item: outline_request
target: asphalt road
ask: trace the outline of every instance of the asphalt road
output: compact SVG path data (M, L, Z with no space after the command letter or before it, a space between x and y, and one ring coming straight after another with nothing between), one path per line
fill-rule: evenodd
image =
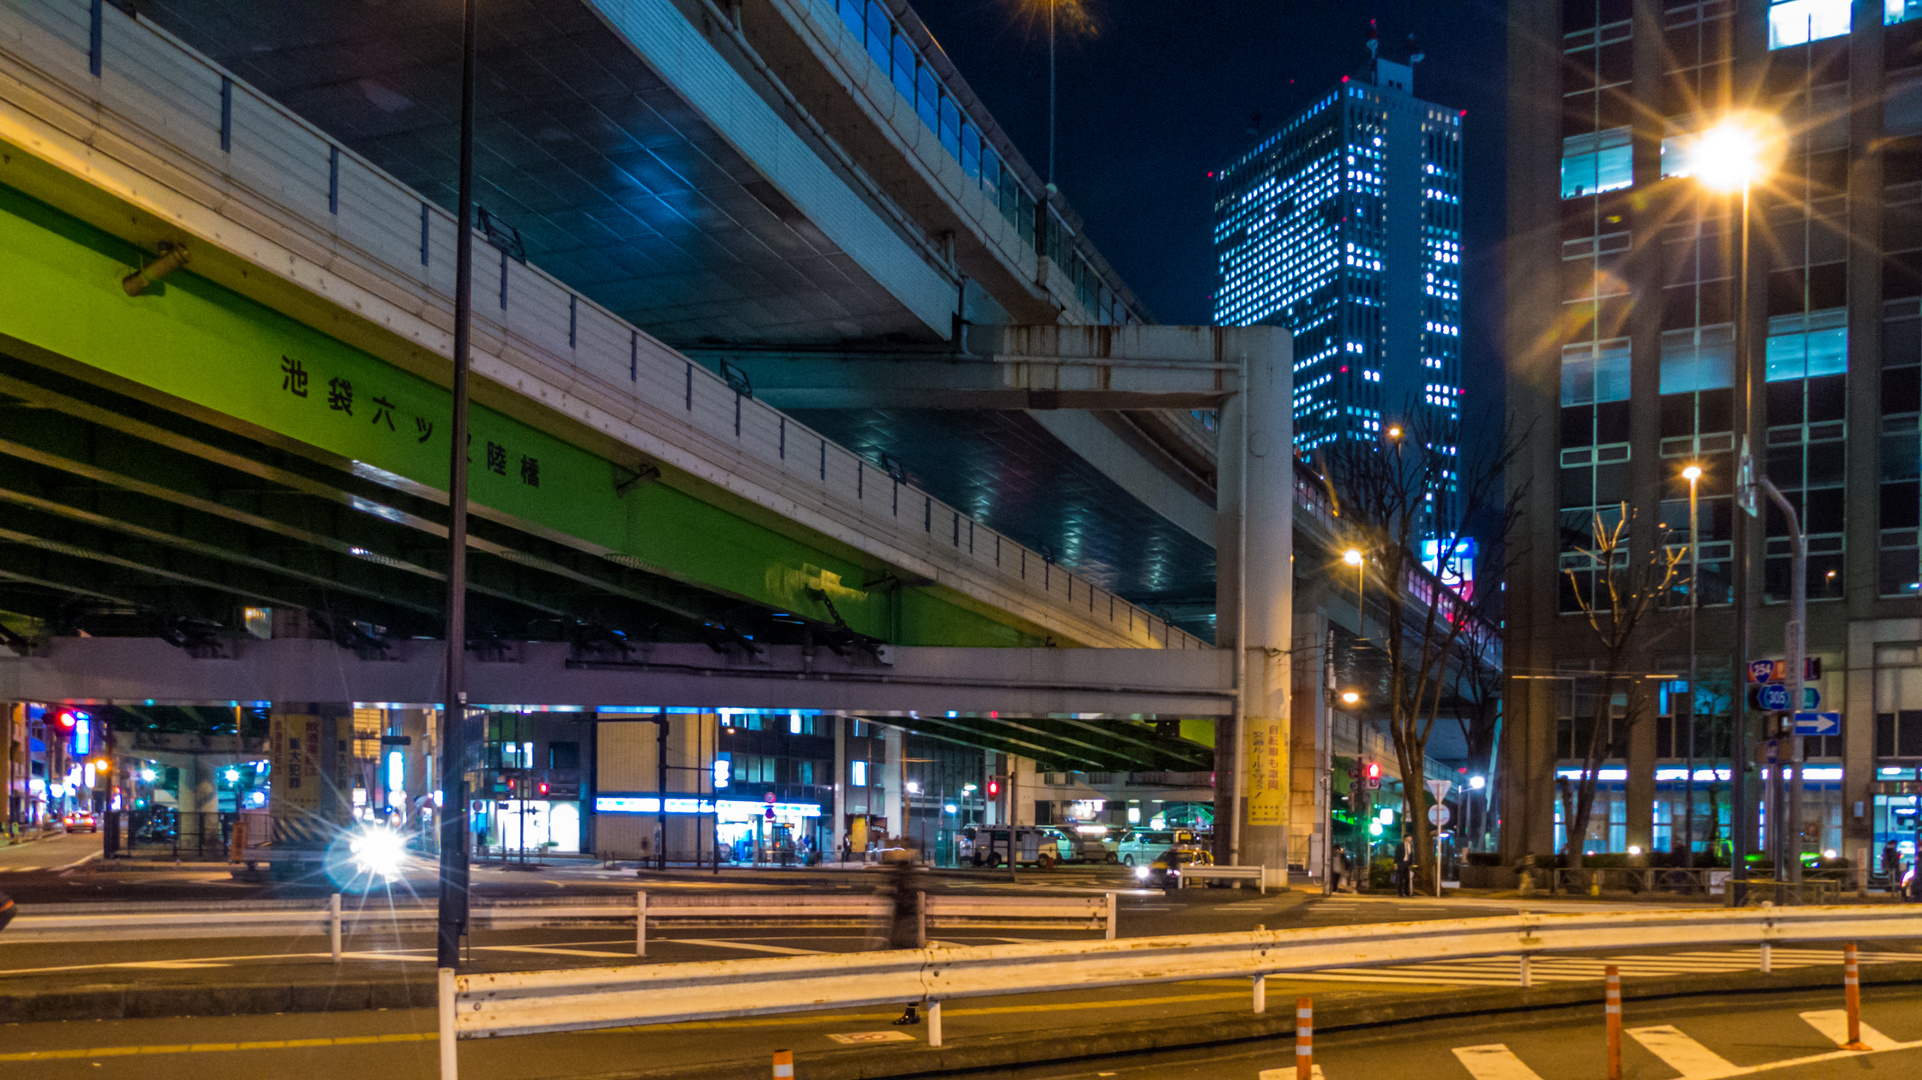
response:
M14 891L9 879L34 880L57 877L59 871L76 867L101 851L101 838L98 833L56 834L48 838L9 845L0 838L0 887Z
M1629 1003L1624 1012L1623 1071L1624 1080L1717 1080L1722 1077L1759 1076L1783 1080L1922 1076L1922 991L1885 989L1869 993L1862 1008L1868 1054L1838 1049L1845 1026L1839 993L1776 995L1732 1001ZM1313 1059L1326 1080L1403 1077L1442 1080L1605 1080L1606 1038L1601 1009L1591 1008L1479 1021L1440 1021L1318 1035ZM1068 1067L1038 1067L1005 1073L1018 1080L1295 1080L1292 1040L1271 1043L1104 1060Z
M137 1080L203 1080L208 1075L277 1077L364 1075L403 1080L435 1076L433 1017L427 1010L16 1025L0 1029L0 1076L56 1080L79 1077ZM1863 1011L1872 1053L1839 1051L1840 995L1835 991L1714 1001L1629 1003L1624 1044L1626 1080L1703 1080L1752 1075L1788 1078L1922 1075L1922 991L1871 987ZM925 1039L925 1027L895 1028L893 1012L871 1011L498 1039L460 1044L461 1074L467 1080L524 1080L606 1074L636 1066L668 1069L721 1060L744 1060L744 1075L760 1075L775 1048L795 1049L805 1079L807 1056L855 1041L891 1040L905 1046ZM1315 1059L1325 1080L1417 1077L1428 1080L1603 1080L1605 1043L1599 1005L1527 1015L1418 1023L1318 1035ZM1143 1018L1178 1026L1246 996L1246 989L1180 983L1127 997L1105 992L950 1003L945 1020L947 1044ZM997 1071L1019 1080L1294 1080L1292 1039L1282 1038L1221 1048L1098 1059L1083 1064ZM1323 1006L1382 994L1382 988L1271 981L1270 1000L1282 1005L1305 993Z

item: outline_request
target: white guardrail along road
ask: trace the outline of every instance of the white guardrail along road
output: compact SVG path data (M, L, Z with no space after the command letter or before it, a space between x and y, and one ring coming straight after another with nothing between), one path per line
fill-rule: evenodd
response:
M68 904L22 910L0 942L50 942L329 934L336 963L342 959L341 936L363 929L428 931L438 918L434 906L370 904L345 908L338 893L321 906L309 901L250 901L221 904ZM643 890L628 898L525 901L473 906L469 918L476 929L509 930L628 924L636 929L636 956L644 956L649 923L664 922L707 926L754 919L785 923L872 923L892 917L892 899L873 895L823 896L817 895L651 896ZM1086 896L958 896L921 894L921 911L928 927L1013 926L1101 930L1111 941L1115 935L1115 893Z
M456 1040L919 1002L927 1003L929 1045L941 1045L940 1002L948 999L1238 977L1251 978L1256 1010L1266 1001L1260 979L1269 974L1478 957L1610 949L1724 946L1922 937L1922 909L1831 907L1819 908L1518 916L1241 933L872 952L710 962L465 975L443 968L440 975L442 1077L454 1080Z

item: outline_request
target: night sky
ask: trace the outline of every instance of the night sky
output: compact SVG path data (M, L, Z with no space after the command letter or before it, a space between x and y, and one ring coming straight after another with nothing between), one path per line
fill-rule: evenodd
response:
M1209 171L1218 168L1270 130L1365 63L1367 20L1379 19L1383 57L1403 61L1413 32L1427 58L1416 68L1416 96L1466 111L1464 198L1464 379L1468 396L1465 420L1500 404L1499 244L1502 232L1504 0L1439 0L1360 3L1339 0L1088 0L1097 33L1079 41L1057 34L1058 98L1055 181L1084 221L1089 237L1162 323L1209 324L1215 279ZM1048 75L1045 0L917 0L913 7L1036 171L1046 173Z

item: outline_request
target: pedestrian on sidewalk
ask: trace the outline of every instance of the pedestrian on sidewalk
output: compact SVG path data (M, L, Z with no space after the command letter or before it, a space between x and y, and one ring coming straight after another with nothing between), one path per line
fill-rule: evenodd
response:
M1414 854L1414 840L1409 837L1404 837L1395 854L1395 865L1398 893L1402 897L1412 897Z
M1337 846L1332 853L1330 876L1330 893L1340 893L1343 880L1348 868L1348 857L1344 847Z

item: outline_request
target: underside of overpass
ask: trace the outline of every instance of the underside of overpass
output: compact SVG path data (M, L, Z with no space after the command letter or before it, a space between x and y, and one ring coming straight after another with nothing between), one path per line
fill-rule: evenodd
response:
M479 202L517 232L532 263L709 366L744 361L743 350L804 348L845 361L890 352L967 359L954 331L971 323L1108 321L1088 312L1031 230L1055 228L1078 253L1063 261L1097 266L1109 298L1138 320L1146 312L1105 265L1059 194L1020 235L959 167L827 2L759 0L717 7L695 0L641 2L484 0L480 9ZM757 394L877 464L892 463L950 504L1206 640L1213 636L1213 436L1190 411L1212 409L1220 393L1122 403L1062 399L976 411L927 411L908 402L810 398L762 380L765 367L747 363ZM442 3L324 0L298 8L202 0L151 0L138 10L442 206L454 201L458 11ZM905 4L887 3L889 17L999 157L1012 182L1038 195L1042 186ZM898 354L884 361L902 380L916 377Z

